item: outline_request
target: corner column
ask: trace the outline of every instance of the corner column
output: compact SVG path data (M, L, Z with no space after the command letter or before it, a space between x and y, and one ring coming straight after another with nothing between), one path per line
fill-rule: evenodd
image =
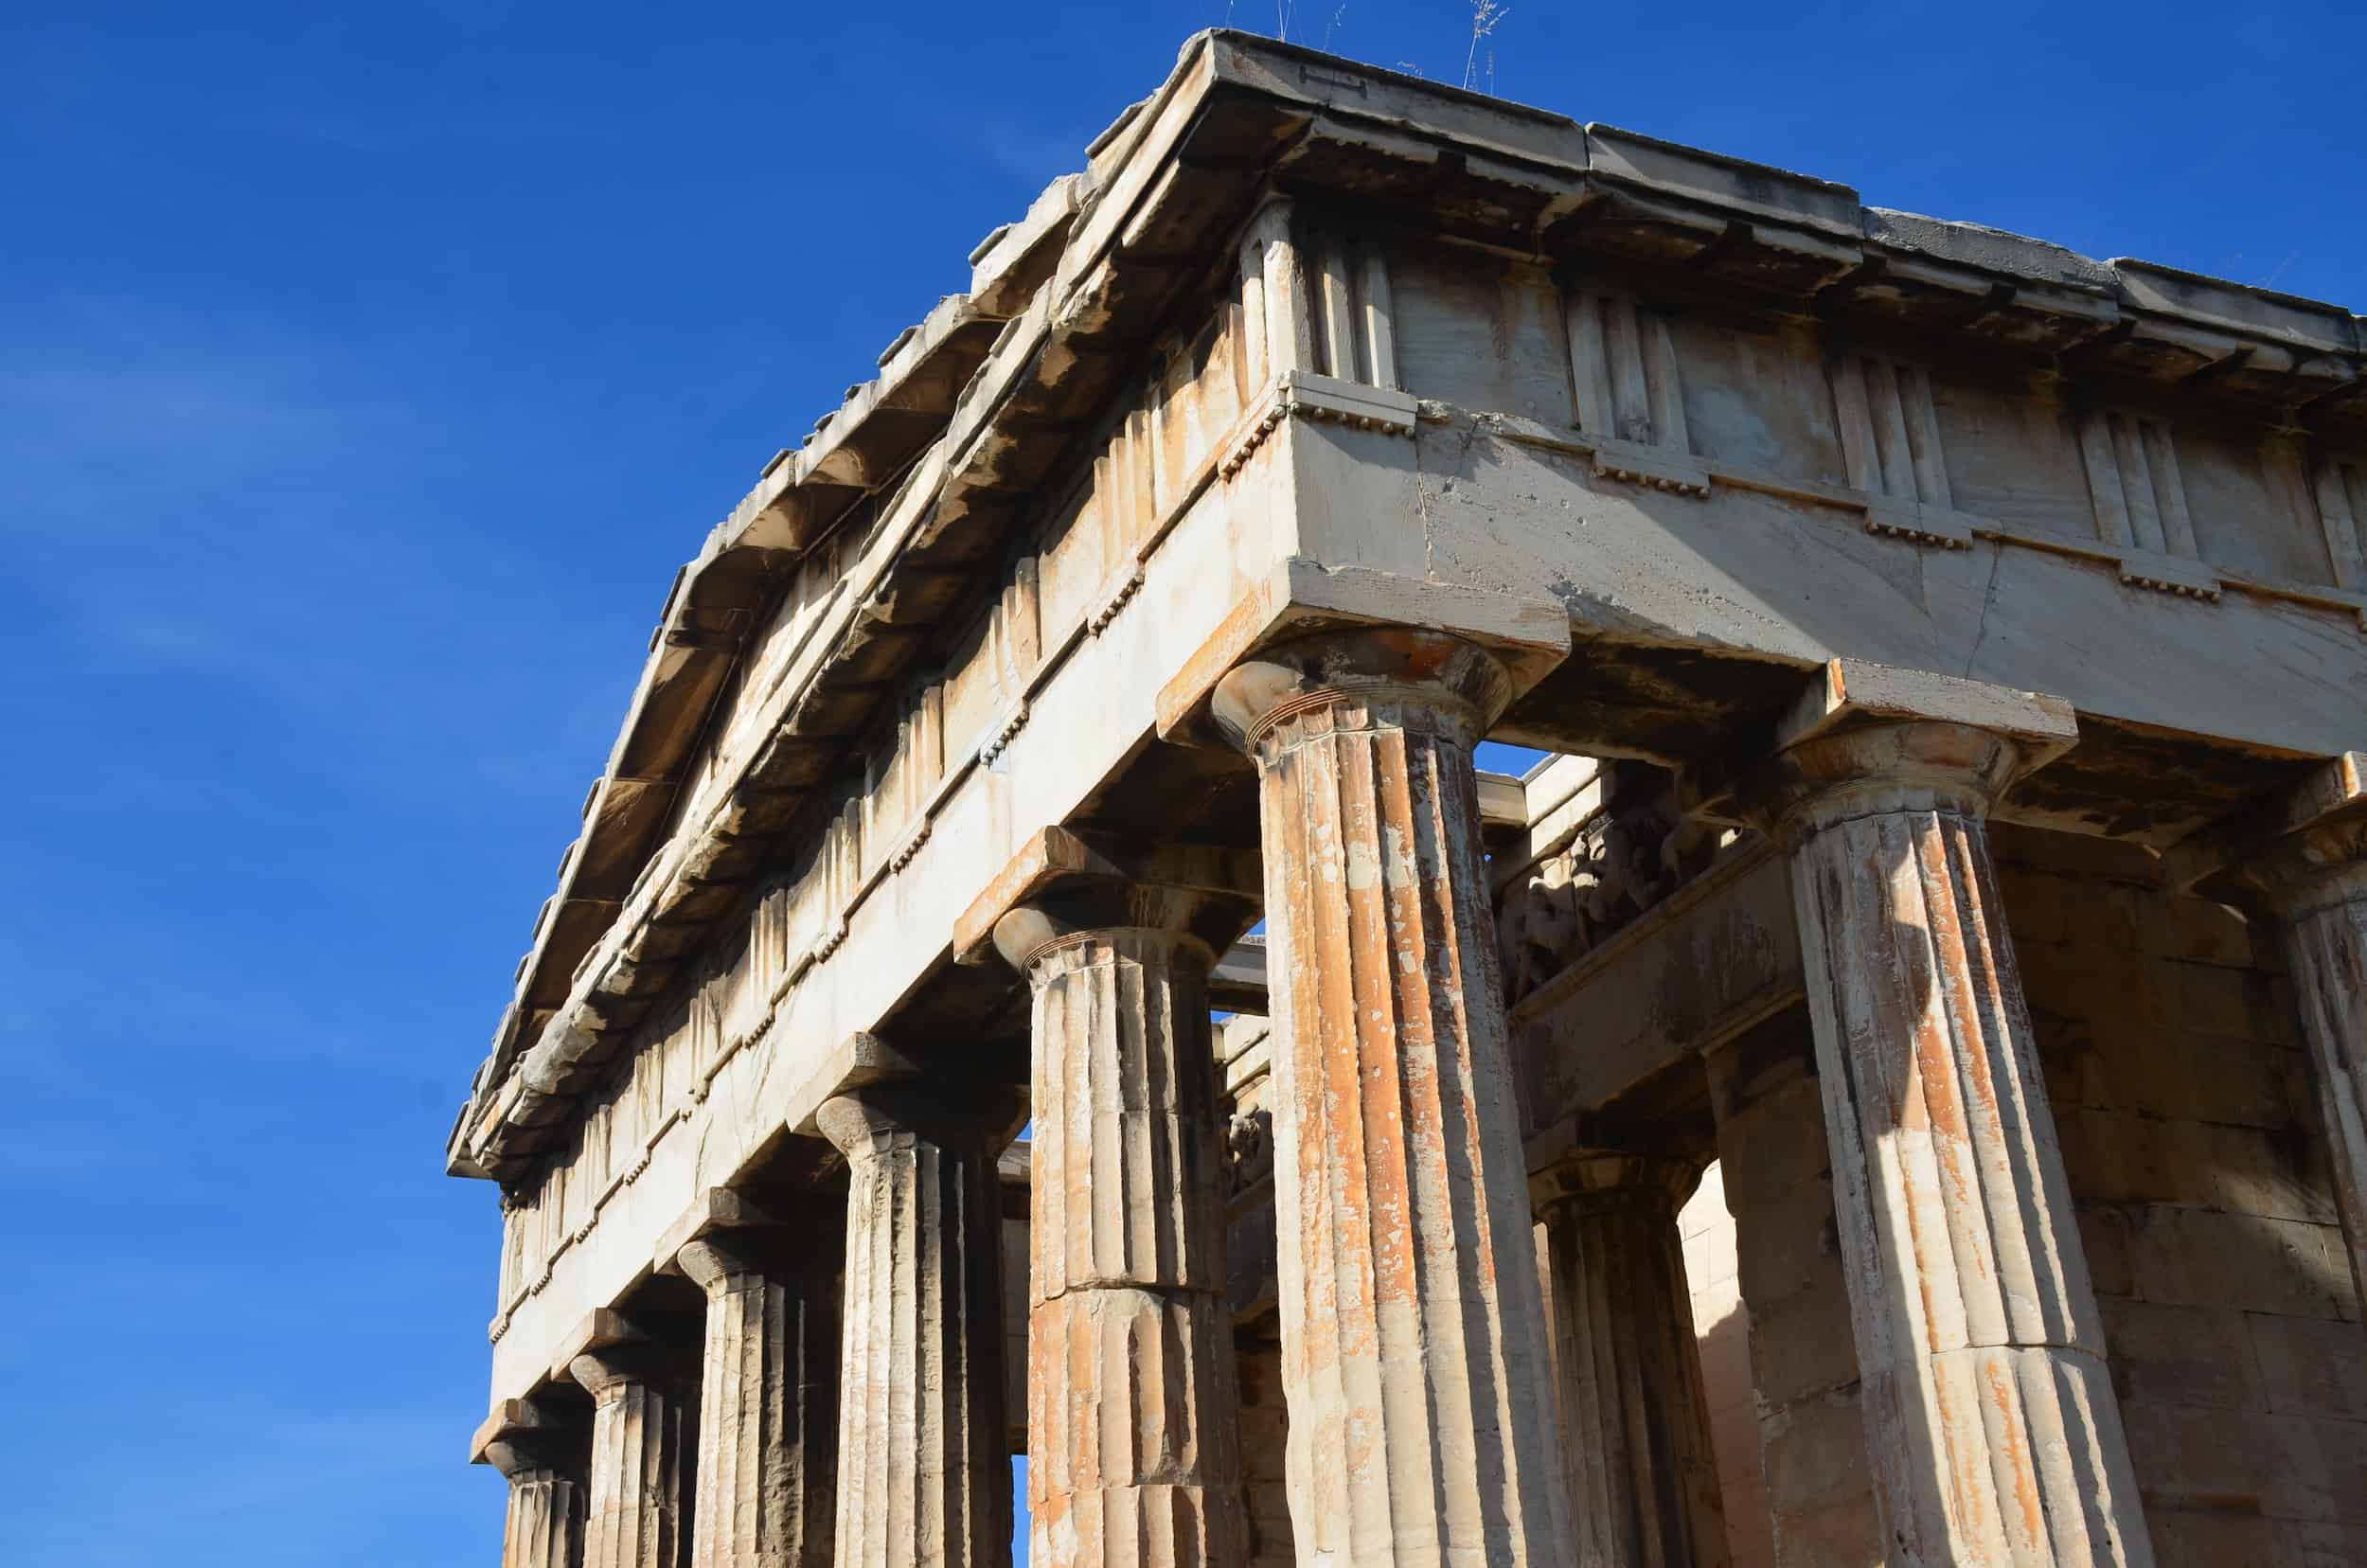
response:
M1563 1454L1570 1478L1577 1563L1636 1568L1726 1568L1728 1546L1678 1228L1678 1211L1699 1183L1701 1167L1695 1161L1658 1155L1584 1149L1530 1180L1537 1216L1546 1228Z
M680 1568L687 1561L690 1452L695 1425L687 1388L669 1356L649 1341L636 1339L586 1350L568 1363L573 1379L594 1399L588 1508L584 1533L583 1568Z
M1275 1035L1273 1112L1289 1491L1299 1560L1309 1565L1566 1564L1575 1559L1557 1442L1544 1317L1480 841L1472 747L1510 697L1508 673L1479 647L1438 633L1379 629L1298 638L1236 667L1216 687L1213 717L1258 764Z
M584 1511L582 1431L558 1425L532 1400L510 1400L480 1431L476 1457L499 1470L509 1484L502 1568L577 1568L582 1548Z
M831 1560L835 1492L836 1278L831 1249L806 1245L728 1191L711 1192L674 1255L674 1266L704 1291L706 1309L691 1552L692 1568L827 1568Z
M1008 1446L1005 1424L1000 1285L1001 1218L988 1128L975 1108L948 1107L909 1083L869 1088L825 1102L816 1115L821 1131L845 1154L849 1165L834 1558L845 1568L1008 1568L1011 1531Z
M1223 1255L1224 1196L1217 1076L1207 991L1214 958L1251 920L1251 899L1189 882L1190 851L1169 854L1173 882L1138 875L1133 856L1050 829L1014 863L955 936L990 919L994 949L1029 977L1033 1001L1028 1419L1031 1559L1036 1568L1240 1568L1248 1554L1237 1430L1238 1396ZM1237 858L1214 850L1198 859L1209 870Z
M1834 1183L1834 1201L1862 1384L1861 1410L1886 1552L1893 1564L2151 1564L2153 1557L2107 1362L2103 1332L1992 867L1985 820L1999 792L2077 737L2067 704L1968 682L1835 664L1781 728L1777 757L1755 783L1761 815L1789 851Z

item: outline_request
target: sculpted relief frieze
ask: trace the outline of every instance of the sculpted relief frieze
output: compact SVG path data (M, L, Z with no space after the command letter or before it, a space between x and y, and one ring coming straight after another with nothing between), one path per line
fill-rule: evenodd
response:
M1574 838L1503 886L1498 911L1499 952L1508 1002L1515 1002L1575 962L1675 891L1706 866L1719 846L1719 830L1686 817L1679 807L1674 775L1644 763L1612 763L1607 771L1609 798L1602 809L1579 826Z

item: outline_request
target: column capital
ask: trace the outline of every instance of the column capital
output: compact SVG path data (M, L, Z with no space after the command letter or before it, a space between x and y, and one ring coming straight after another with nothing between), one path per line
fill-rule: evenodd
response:
M719 1234L684 1244L675 1254L674 1268L700 1287L710 1300L732 1290L736 1282L772 1278L779 1272L759 1256L747 1237Z
M1533 1210L1542 1219L1550 1210L1573 1204L1583 1210L1654 1208L1673 1216L1697 1190L1706 1161L1675 1153L1575 1148L1528 1177Z
M955 922L953 948L958 963L985 964L993 953L1023 971L1032 971L1037 957L1091 935L1134 933L1133 940L1177 946L1204 970L1254 921L1262 891L1261 859L1255 850L1195 845L1142 846L1109 835L1055 825L1039 829Z
M675 1252L674 1266L713 1299L753 1281L776 1281L791 1273L778 1254L779 1231L748 1229L714 1232L685 1243Z
M643 1342L585 1350L569 1362L571 1377L598 1404L606 1404L632 1386L667 1383L670 1371L659 1347Z
M1292 684L1358 677L1365 684L1391 679L1389 649L1397 649L1396 679L1415 676L1403 664L1409 645L1473 645L1500 668L1501 688L1469 695L1486 698L1484 722L1491 722L1514 696L1531 689L1571 652L1569 611L1552 598L1534 599L1466 585L1417 579L1367 567L1332 565L1295 555L1279 561L1248 585L1237 603L1158 694L1158 732L1163 739L1184 744L1244 750L1241 713L1264 718L1262 697L1286 698ZM1307 661L1327 645L1338 659L1328 674ZM1276 665L1292 673L1277 677L1263 669Z
M1466 744L1475 743L1512 701L1514 681L1504 664L1486 649L1448 633L1397 626L1368 626L1308 634L1267 649L1237 665L1217 682L1211 697L1211 716L1219 730L1240 750L1255 756L1270 734L1291 719L1350 704L1431 718L1453 725Z
M814 1114L817 1128L853 1166L886 1154L901 1141L917 1137L943 1147L970 1142L999 1145L1016 1123L1016 1105L999 1086L965 1081L959 1086L971 1092L967 1099L958 1100L916 1079L893 1079L854 1088L823 1103Z
M707 1301L732 1288L732 1281L758 1276L772 1279L784 1274L778 1248L787 1224L728 1186L710 1186L660 1238L654 1255L660 1274L680 1274L707 1293Z
M551 1370L554 1381L572 1381L599 1403L606 1403L631 1384L666 1384L678 1378L678 1368L658 1324L651 1324L612 1309L598 1309L587 1316L565 1339Z
M568 1455L582 1443L580 1429L557 1417L536 1399L501 1400L472 1438L471 1462L488 1464L513 1482L535 1474L556 1472L565 1468Z
M2339 904L2367 901L2367 751L2348 751L2326 761L2266 807L2201 831L2169 852L2172 880L2186 886L2217 882L2263 902L2288 919Z
M2070 749L2079 738L2074 711L2063 699L1928 672L1838 659L1827 662L1775 727L1771 753L1736 766L1699 768L1688 780L1689 793L1701 814L1747 823L1789 841L1837 821L1900 811L1943 811L1984 819L2004 790Z
M490 1442L481 1452L479 1461L490 1466L513 1483L538 1476L557 1474L561 1469L554 1452L557 1445L545 1436L522 1435Z

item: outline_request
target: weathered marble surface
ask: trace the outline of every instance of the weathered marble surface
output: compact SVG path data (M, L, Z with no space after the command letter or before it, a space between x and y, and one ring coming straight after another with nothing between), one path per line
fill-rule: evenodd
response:
M1193 39L1170 78L972 258L971 283L887 347L877 376L771 463L669 593L632 707L446 1151L450 1169L505 1185L492 1391L501 1409L570 1381L595 1396L581 1467L510 1447L513 1555L595 1561L992 1560L1008 1422L994 1122L918 1096L1017 1074L1015 977L968 964L962 921L1046 832L1151 837L1149 850L1261 862L1271 962L1226 966L1229 998L1267 991L1275 1064L1240 1131L1249 1156L1272 1131L1275 1281L1236 1290L1186 1239L1217 1238L1213 1105L1147 1099L1040 1153L1030 1300L1046 1518L1079 1523L1045 1557L1230 1558L1227 1310L1278 1306L1294 1553L1310 1562L1569 1561L1573 1538L1525 1220L1523 1133L1650 1091L1664 1131L1717 1118L1668 1094L1672 1068L1807 998L1858 1367L1835 1367L1769 1465L1875 1466L1888 1554L1900 1560L2146 1560L2089 1268L1987 865L1990 818L2183 854L2244 845L2283 937L2356 1268L2367 1281L2367 1097L2355 812L2323 793L2358 745L2367 672L2367 334L2341 310L1865 205L1850 189L1220 32ZM1047 981L1035 1096L1190 1058L1202 964L1122 939ZM851 1175L836 1441L793 1363L828 1339L811 1284L680 1228L715 1192L835 1192L831 1145ZM1483 733L1605 759L1496 787L1517 810L1483 811L1468 752ZM688 1311L707 1296L703 1385L601 1315ZM2353 1557L2342 1474L2330 1469L2278 1546ZM1846 1559L1872 1539L1847 1498L1782 1521L1777 1540ZM1797 1134L1806 1088L1791 1080L1723 1127ZM2323 1461L2317 1407L2268 1411L2297 1471ZM1794 1225L1820 1180L1801 1161L1786 1202L1735 1208ZM1845 674L1848 692L1805 731L1785 717ZM1722 841L1743 822L1782 835L1782 854ZM1499 963L1521 995L1513 1053Z
M718 1231L687 1242L676 1255L676 1265L706 1293L691 1558L692 1568L827 1568L832 1560L836 1492L836 1390L840 1354L836 1275L827 1253L810 1245L804 1259L792 1255L791 1238L776 1227L746 1226Z
M571 1363L572 1376L593 1399L588 1496L582 1555L583 1568L681 1568L685 1559L695 1425L695 1393L672 1357L643 1340L580 1353Z
M892 1085L833 1099L821 1107L820 1127L847 1159L849 1168L834 1534L836 1562L852 1568L1007 1568L1010 1559L1011 1497L1002 1370L1001 1221L988 1133L971 1108L952 1106L910 1085Z
M1037 1568L1225 1568L1246 1554L1232 1326L1225 1304L1216 1067L1209 1042L1206 975L1214 955L1188 933L1140 925L1077 929L1039 923L1032 908L1006 918L1007 952L1034 987L1035 1078L1028 1357L1031 1559Z
M1292 976L1274 1013L1273 1106L1283 1373L1290 1412L1288 1471L1293 1530L1301 1561L1563 1563L1572 1552L1565 1482L1551 1461L1556 1436L1542 1305L1532 1256L1519 1125L1479 844L1471 745L1511 686L1504 669L1478 648L1433 633L1311 637L1232 672L1217 693L1219 719L1260 765L1270 943L1276 971Z
M1175 77L980 257L970 300L932 312L807 446L781 458L693 564L670 605L644 689L452 1149L453 1167L520 1182L495 1327L498 1389L523 1394L570 1325L619 1295L696 1193L747 1179L782 1124L810 1131L814 1107L849 1083L846 1042L892 1036L952 921L1040 825L1101 808L1159 735L1188 739L1212 683L1262 641L1338 620L1451 627L1499 648L1520 690L1498 733L1563 748L1692 762L1764 719L1792 681L1837 656L2062 694L2091 721L2089 747L2001 804L2011 816L2173 841L2273 784L2286 757L2353 747L2367 653L2358 542L2367 425L2340 392L2366 360L2346 312L1861 205L1847 189L1504 104L1484 105L1270 43L1213 35L1188 47ZM1291 200L1195 154L1211 137L1272 148ZM1443 230L1507 241L1520 261L1426 234L1401 205L1411 181ZM1356 217L1380 192L1400 203L1385 239ZM1666 293L1671 267L1724 305L1701 310ZM863 488L916 453L910 485Z
M1770 826L1790 853L1861 1389L1867 1456L1892 1559L1904 1563L2150 1563L2154 1560L2085 1255L1988 848L1985 821L1991 800L2015 776L2075 736L2063 706L1967 684L1915 683L1919 717L1860 707L1837 675L1795 710L1783 749L1759 782Z

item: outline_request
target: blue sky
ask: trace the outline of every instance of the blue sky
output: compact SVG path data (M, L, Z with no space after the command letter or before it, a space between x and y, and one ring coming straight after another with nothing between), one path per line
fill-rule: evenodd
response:
M45 1564L424 1565L496 1559L501 1482L460 1459L484 1403L497 1228L492 1189L440 1175L441 1143L628 694L674 565L899 330L965 279L964 255L1164 75L1187 32L1221 21L1273 31L1272 4L792 7L470 4L27 7L0 11L0 620L9 648L0 932L0 1209L1 1561ZM2367 306L2366 137L2339 67L2363 42L2355 5L2152 6L2140 14L2050 5L1608 8L1517 0L1490 44L1503 95L1856 184L1869 200ZM1470 15L1454 1L1303 4L1290 35L1459 80Z

